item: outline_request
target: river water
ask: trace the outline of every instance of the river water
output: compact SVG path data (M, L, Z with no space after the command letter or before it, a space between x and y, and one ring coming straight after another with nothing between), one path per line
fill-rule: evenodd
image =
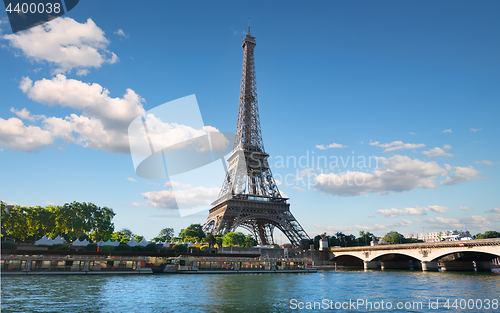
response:
M309 274L226 274L198 275L176 274L90 276L1 276L1 312L217 312L287 312L306 311L311 312L333 310L339 312L452 312L460 311L479 312L500 312L500 271L489 273L461 272L379 271L332 271ZM316 301L316 310L305 310L313 306Z

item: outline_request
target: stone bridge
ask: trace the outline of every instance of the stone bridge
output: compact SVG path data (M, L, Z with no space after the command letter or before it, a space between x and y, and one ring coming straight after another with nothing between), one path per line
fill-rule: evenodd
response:
M491 260L500 256L500 238L496 239L488 239L464 241L450 241L435 243L426 243L404 244L371 246L336 248L331 248L329 255L329 260L334 262L338 268L390 269L420 269L424 271L437 271L440 266L442 271L491 271Z

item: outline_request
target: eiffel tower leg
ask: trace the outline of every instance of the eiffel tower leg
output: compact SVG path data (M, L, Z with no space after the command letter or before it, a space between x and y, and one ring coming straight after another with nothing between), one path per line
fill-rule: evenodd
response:
M268 245L269 243L265 227L267 226L261 221L257 221L257 227L260 240L262 245Z

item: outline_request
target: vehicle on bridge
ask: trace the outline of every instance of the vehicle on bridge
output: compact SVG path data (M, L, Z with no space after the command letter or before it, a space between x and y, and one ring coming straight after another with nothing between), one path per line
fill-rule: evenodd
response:
M474 240L473 238L469 237L461 237L461 235L451 235L447 236L438 236L438 238L442 241L459 241Z

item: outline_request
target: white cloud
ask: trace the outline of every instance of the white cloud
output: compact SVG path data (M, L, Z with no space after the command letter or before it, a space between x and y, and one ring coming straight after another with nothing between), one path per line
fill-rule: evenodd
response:
M200 186L197 187L184 189L175 191L171 190L153 191L142 193L143 198L148 200L148 205L155 208L173 209L177 209L177 204L184 209L189 209L201 205L208 205L216 199L220 191L220 187L216 187L208 188Z
M449 129L443 130L442 133L453 133L453 132L451 128Z
M68 107L82 111L88 117L101 119L105 126L112 126L118 124L126 128L131 121L136 117L144 114L143 104L144 100L131 89L127 89L123 98L114 98L110 97L110 91L95 83L92 84L73 79L67 79L65 75L60 74L50 80L44 79L37 81L33 83L29 77L23 77L19 87L28 97L34 101L50 105L58 105L62 107Z
M413 149L425 147L425 144L416 144L404 143L401 141L394 141L390 143L381 144L377 141L378 142L374 142L370 141L370 145L374 146L378 146L384 148L385 148L384 152L388 152L393 151L405 149Z
M413 221L406 219L401 219L401 220L394 222L386 224L357 225L349 226L324 226L316 224L312 225L316 228L330 234L335 234L336 232L340 232L351 233L355 231L371 231L369 232L384 230L394 230L410 226L415 223Z
M167 181L164 185L164 187L173 188L177 188L175 189L182 188L189 188L193 187L189 184L183 184L179 182L173 181Z
M321 145L316 145L316 148L322 150L333 148L343 148L348 147L345 145L336 143L332 143L327 146Z
M46 137L63 139L67 142L79 144L85 147L113 152L129 153L129 144L127 134L129 123L137 116L144 114L143 104L144 100L132 90L128 89L122 98L113 98L109 96L109 91L98 84L89 84L73 79L67 79L65 75L60 74L50 80L44 79L34 82L28 77L24 77L18 87L32 100L52 106L57 105L83 111L83 115L71 114L65 118L53 117L36 117L42 119L43 129L47 133ZM21 148L17 145L4 144L14 149L25 151L35 150L46 144L52 144L52 140L41 141L36 138L27 137L23 139L32 146ZM21 115L30 117L29 112L21 110ZM30 132L23 132L27 136Z
M37 126L26 126L19 118L11 118L7 120L0 118L0 146L6 146L18 151L28 152L42 148L47 145L53 144L53 135L52 133Z
M431 149L427 151L424 151L421 153L427 156L430 157L444 156L453 157L453 154L448 153L444 150L448 150L451 149L451 145L444 145L443 148L436 147Z
M282 183L280 180L276 179L275 178L275 182L277 186L280 186Z
M295 186L291 187L291 188L300 192L305 192L305 190L304 189L297 186Z
M43 117L44 116L35 116L31 115L29 111L25 108L24 108L21 110L17 110L12 107L10 110L11 112L15 114L22 119L27 120L33 122L37 119L39 119Z
M98 68L104 63L115 63L118 59L115 54L107 50L109 43L108 39L104 36L104 32L90 18L84 23L80 23L69 17L60 17L49 22L22 32L16 34L4 35L3 38L9 40L12 47L20 49L25 56L37 62L47 62L58 67L52 71L56 74L70 71L74 69Z
M500 214L500 208L494 208L485 212L492 213Z
M408 133L414 136L415 136L417 135L413 132L410 132Z
M119 29L115 32L113 33L116 34L124 38L128 38L128 34L127 36L122 29Z
M327 232L331 234L335 234L337 232L352 232L353 230L354 229L350 226L324 226L316 224L313 224L313 226L322 231L319 233Z
M133 178L129 177L126 179L131 182L137 182L137 180Z
M410 220L406 219L402 219L396 222L385 224L364 225L356 225L354 226L356 229L368 231L393 230L399 229L398 230L403 227L407 227L411 226L414 222Z
M472 228L480 230L485 230L495 228L500 226L500 215L486 215L482 216L474 215L470 216L455 218L446 218L440 217L430 218L423 221L425 223L434 225L438 228L445 229L463 229L466 223L467 228L471 229Z
M452 171L451 175L448 176L439 184L444 185L451 185L471 180L475 178L478 178L479 171L475 170L472 166L466 167L450 167L448 164L447 167L450 171ZM454 169L454 171L451 170Z
M63 119L54 117L44 119L45 128L62 138L71 143L75 143L87 148L116 153L129 153L129 144L126 130L119 128L106 127L100 119L92 118L82 115L72 114Z
M220 132L215 128L210 126L206 126L202 129L196 129L192 127L175 123L165 123L159 118L152 114L146 114L146 122L150 138L154 145L160 147L165 147L176 146L176 148L190 148L198 152L205 152L210 151L210 145L208 140L203 140L203 136L208 132ZM229 143L227 138L220 136L216 137L223 140L212 140L212 147L214 151L221 151L225 149ZM200 140L188 141L191 139L200 137ZM185 146L183 143L190 146Z
M481 130L482 130L482 128L474 129L475 128L470 128L470 131L473 132L477 132Z
M485 160L481 160L483 161L475 161L476 164L481 164L490 166L495 164L491 161Z
M435 205L430 206L422 207L417 206L400 209L391 208L393 209L384 209L375 211L375 213L380 214L386 217L392 217L390 218L396 217L402 215L426 215L430 211L438 212L439 213L443 213L450 209L447 207Z
M459 206L459 209L462 210L468 210L469 208L465 206Z
M230 27L230 28L232 32L235 36L244 36L246 35L246 31L242 30L236 30L232 27Z
M333 173L322 173L316 176L316 190L331 194L342 196L351 196L370 193L377 193L386 194L392 191L398 192L410 190L418 188L436 188L435 180L438 175L445 176L447 171L434 162L426 162L400 155L396 155L388 159L384 158L378 158L381 164L385 164L385 168L375 168L372 173L358 172L346 172L337 174Z
M76 74L79 76L84 76L88 74L89 72L90 74L90 71L86 69L79 69Z

